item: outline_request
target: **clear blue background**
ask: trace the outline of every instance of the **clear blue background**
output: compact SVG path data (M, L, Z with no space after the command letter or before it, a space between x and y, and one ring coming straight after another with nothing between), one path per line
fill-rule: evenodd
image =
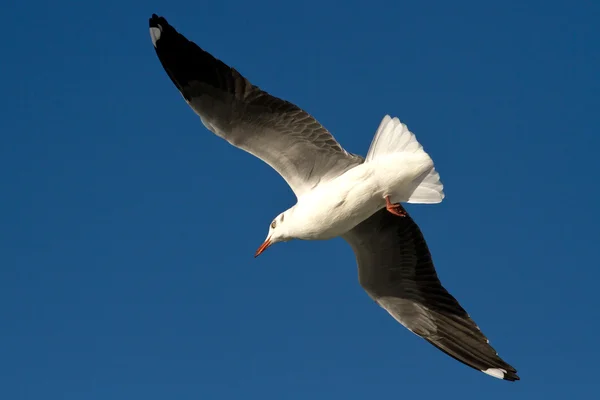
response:
M449 2L349 1L334 6L332 2L182 1L12 2L3 6L0 76L0 263L0 396L4 399L370 399L374 398L549 399L580 398L597 387L598 363L598 146L600 3L591 1ZM153 12L164 15L176 28L266 90L300 105L319 119L349 151L365 155L380 118L387 112L405 121L434 159L446 188L446 201L436 206L407 206L427 238L442 282L457 297L505 359L517 368L522 380L513 384L488 377L456 362L399 325L358 286L354 254L343 240L278 244L256 260L251 256L266 234L270 220L296 200L284 181L267 165L218 138L204 128L171 83L155 55L148 32L148 19Z

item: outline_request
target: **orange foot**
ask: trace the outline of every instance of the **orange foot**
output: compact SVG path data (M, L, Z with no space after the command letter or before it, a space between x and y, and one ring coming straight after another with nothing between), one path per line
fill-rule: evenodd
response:
M391 213L395 215L400 217L404 217L407 215L406 212L400 203L396 203L394 204L390 202L389 194L385 196L386 204L386 209Z

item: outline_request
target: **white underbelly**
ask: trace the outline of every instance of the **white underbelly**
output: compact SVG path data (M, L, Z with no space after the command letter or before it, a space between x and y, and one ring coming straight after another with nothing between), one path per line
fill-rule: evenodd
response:
M384 204L381 199L372 195L372 191L366 190L360 184L346 192L348 196L341 196L339 191L324 193L324 197L308 199L298 205L293 214L299 218L309 227L299 239L316 240L324 240L339 236L348 231L380 209Z
M294 211L295 217L301 218L306 224L308 230L298 239L323 240L339 236L347 232L385 206L384 196L392 194L392 202L406 201L410 193L404 194L403 188L410 188L415 176L422 173L423 169L419 160L413 160L403 155L393 155L377 161L362 164L348 171L334 180L321 185L311 192L304 195L297 204Z

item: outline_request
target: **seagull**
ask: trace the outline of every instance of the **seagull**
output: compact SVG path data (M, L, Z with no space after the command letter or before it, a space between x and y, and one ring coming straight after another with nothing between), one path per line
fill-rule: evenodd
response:
M428 246L420 229L400 203L438 204L444 199L443 185L431 159L411 131L396 117L384 116L377 129L366 157L347 152L317 120L296 105L270 94L251 83L235 69L216 58L177 31L165 18L153 14L149 21L150 37L160 63L185 100L208 130L235 146L259 158L278 172L296 195L297 203L271 221L267 237L255 253L255 258L273 244L295 239L320 241L340 236L351 245L357 259L359 283L369 296L399 323L443 352L464 364L493 377L509 381L519 380L516 370L501 358L466 311L442 285L437 275Z

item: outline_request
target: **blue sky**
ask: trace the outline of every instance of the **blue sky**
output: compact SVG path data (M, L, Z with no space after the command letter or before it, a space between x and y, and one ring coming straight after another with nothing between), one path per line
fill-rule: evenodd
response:
M106 1L99 2L12 2L3 8L0 119L0 385L5 399L283 399L350 399L458 396L463 399L560 399L578 397L594 389L599 368L597 361L598 201L598 108L600 104L598 2L525 1L516 3L346 1L343 7L320 1L284 2ZM166 17L177 29L267 91L298 104L324 123L347 150L365 155L380 120L386 112L405 121L436 162L447 196L440 205L411 205L407 207L426 235L441 281L474 318L502 357L517 368L522 381L510 384L465 367L401 327L359 287L353 252L343 240L278 244L255 260L252 255L265 236L271 219L296 201L283 179L261 161L227 144L206 130L167 77L154 52L148 32L148 19L153 12Z

